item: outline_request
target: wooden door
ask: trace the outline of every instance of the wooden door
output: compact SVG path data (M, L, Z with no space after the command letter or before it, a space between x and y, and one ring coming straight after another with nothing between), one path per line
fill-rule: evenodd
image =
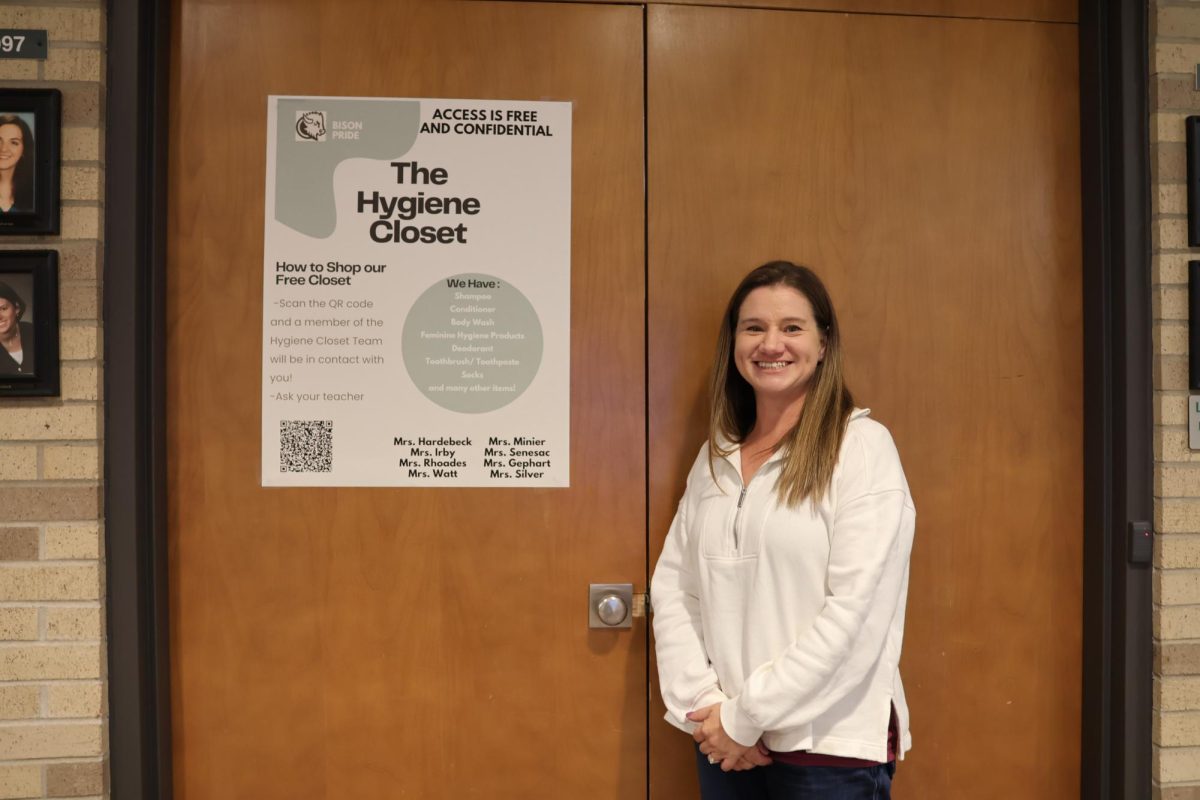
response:
M630 631L588 631L586 604L588 582L645 582L645 512L642 11L632 7L505 3L350 2L343 0L238 3L176 0L172 48L168 331L170 607L174 776L178 799L637 797L646 790L646 637L643 619ZM262 489L259 460L265 98L271 94L572 100L573 104L571 489Z
M1058 800L1079 796L1082 552L1082 328L1076 28L1059 24L652 5L648 14L650 526L654 560L705 427L705 384L721 310L741 275L761 262L783 257L811 265L826 279L843 325L851 388L897 440L918 510L902 668L911 711L914 748L898 770L895 797ZM689 739L656 719L651 726L651 796L656 800L696 797Z
M178 798L515 797L643 797L648 762L653 800L696 797L688 739L661 723L657 697L646 703L645 632L588 632L582 615L589 581L644 581L647 463L652 564L704 426L704 384L720 308L741 273L770 257L796 258L826 276L845 326L853 389L897 438L919 510L903 668L912 708L914 749L898 773L897 798L1077 797L1082 509L1080 252L1076 37L1074 25L650 5L644 67L642 8L584 4L322 1L238 3L176 0L172 89L168 333L173 747ZM259 484L259 362L266 94L570 99L574 104L571 490L260 489Z

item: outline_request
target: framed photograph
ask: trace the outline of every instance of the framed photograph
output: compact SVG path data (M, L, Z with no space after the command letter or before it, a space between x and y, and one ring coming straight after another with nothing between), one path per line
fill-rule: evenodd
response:
M61 93L55 89L0 89L0 235L25 235L58 234L60 225L60 157Z
M35 396L58 396L60 389L59 356L58 255L56 251L35 250L0 250L0 397Z

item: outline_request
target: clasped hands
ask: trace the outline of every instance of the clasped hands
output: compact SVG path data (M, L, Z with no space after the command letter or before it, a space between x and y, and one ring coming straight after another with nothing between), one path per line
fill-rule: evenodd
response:
M720 704L716 703L690 712L686 715L688 720L699 723L693 734L701 752L709 757L710 764L719 762L723 771L746 770L772 763L765 746L761 740L752 746L743 746L734 740L724 731L720 717Z

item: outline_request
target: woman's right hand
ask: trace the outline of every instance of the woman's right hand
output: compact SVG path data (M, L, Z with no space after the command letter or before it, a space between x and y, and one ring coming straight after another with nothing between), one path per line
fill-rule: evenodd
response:
M755 746L746 750L734 767L734 770L742 771L771 764L772 760L769 755L769 751L761 739L760 739Z

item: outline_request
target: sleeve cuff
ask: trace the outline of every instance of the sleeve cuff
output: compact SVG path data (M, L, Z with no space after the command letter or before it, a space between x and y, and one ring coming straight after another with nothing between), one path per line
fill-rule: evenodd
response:
M739 744L746 747L753 746L761 738L763 731L739 706L737 697L723 702L720 709L721 722L726 734Z
M723 703L729 699L719 688L714 687L707 690L695 699L691 710L695 710L706 707L711 705Z

